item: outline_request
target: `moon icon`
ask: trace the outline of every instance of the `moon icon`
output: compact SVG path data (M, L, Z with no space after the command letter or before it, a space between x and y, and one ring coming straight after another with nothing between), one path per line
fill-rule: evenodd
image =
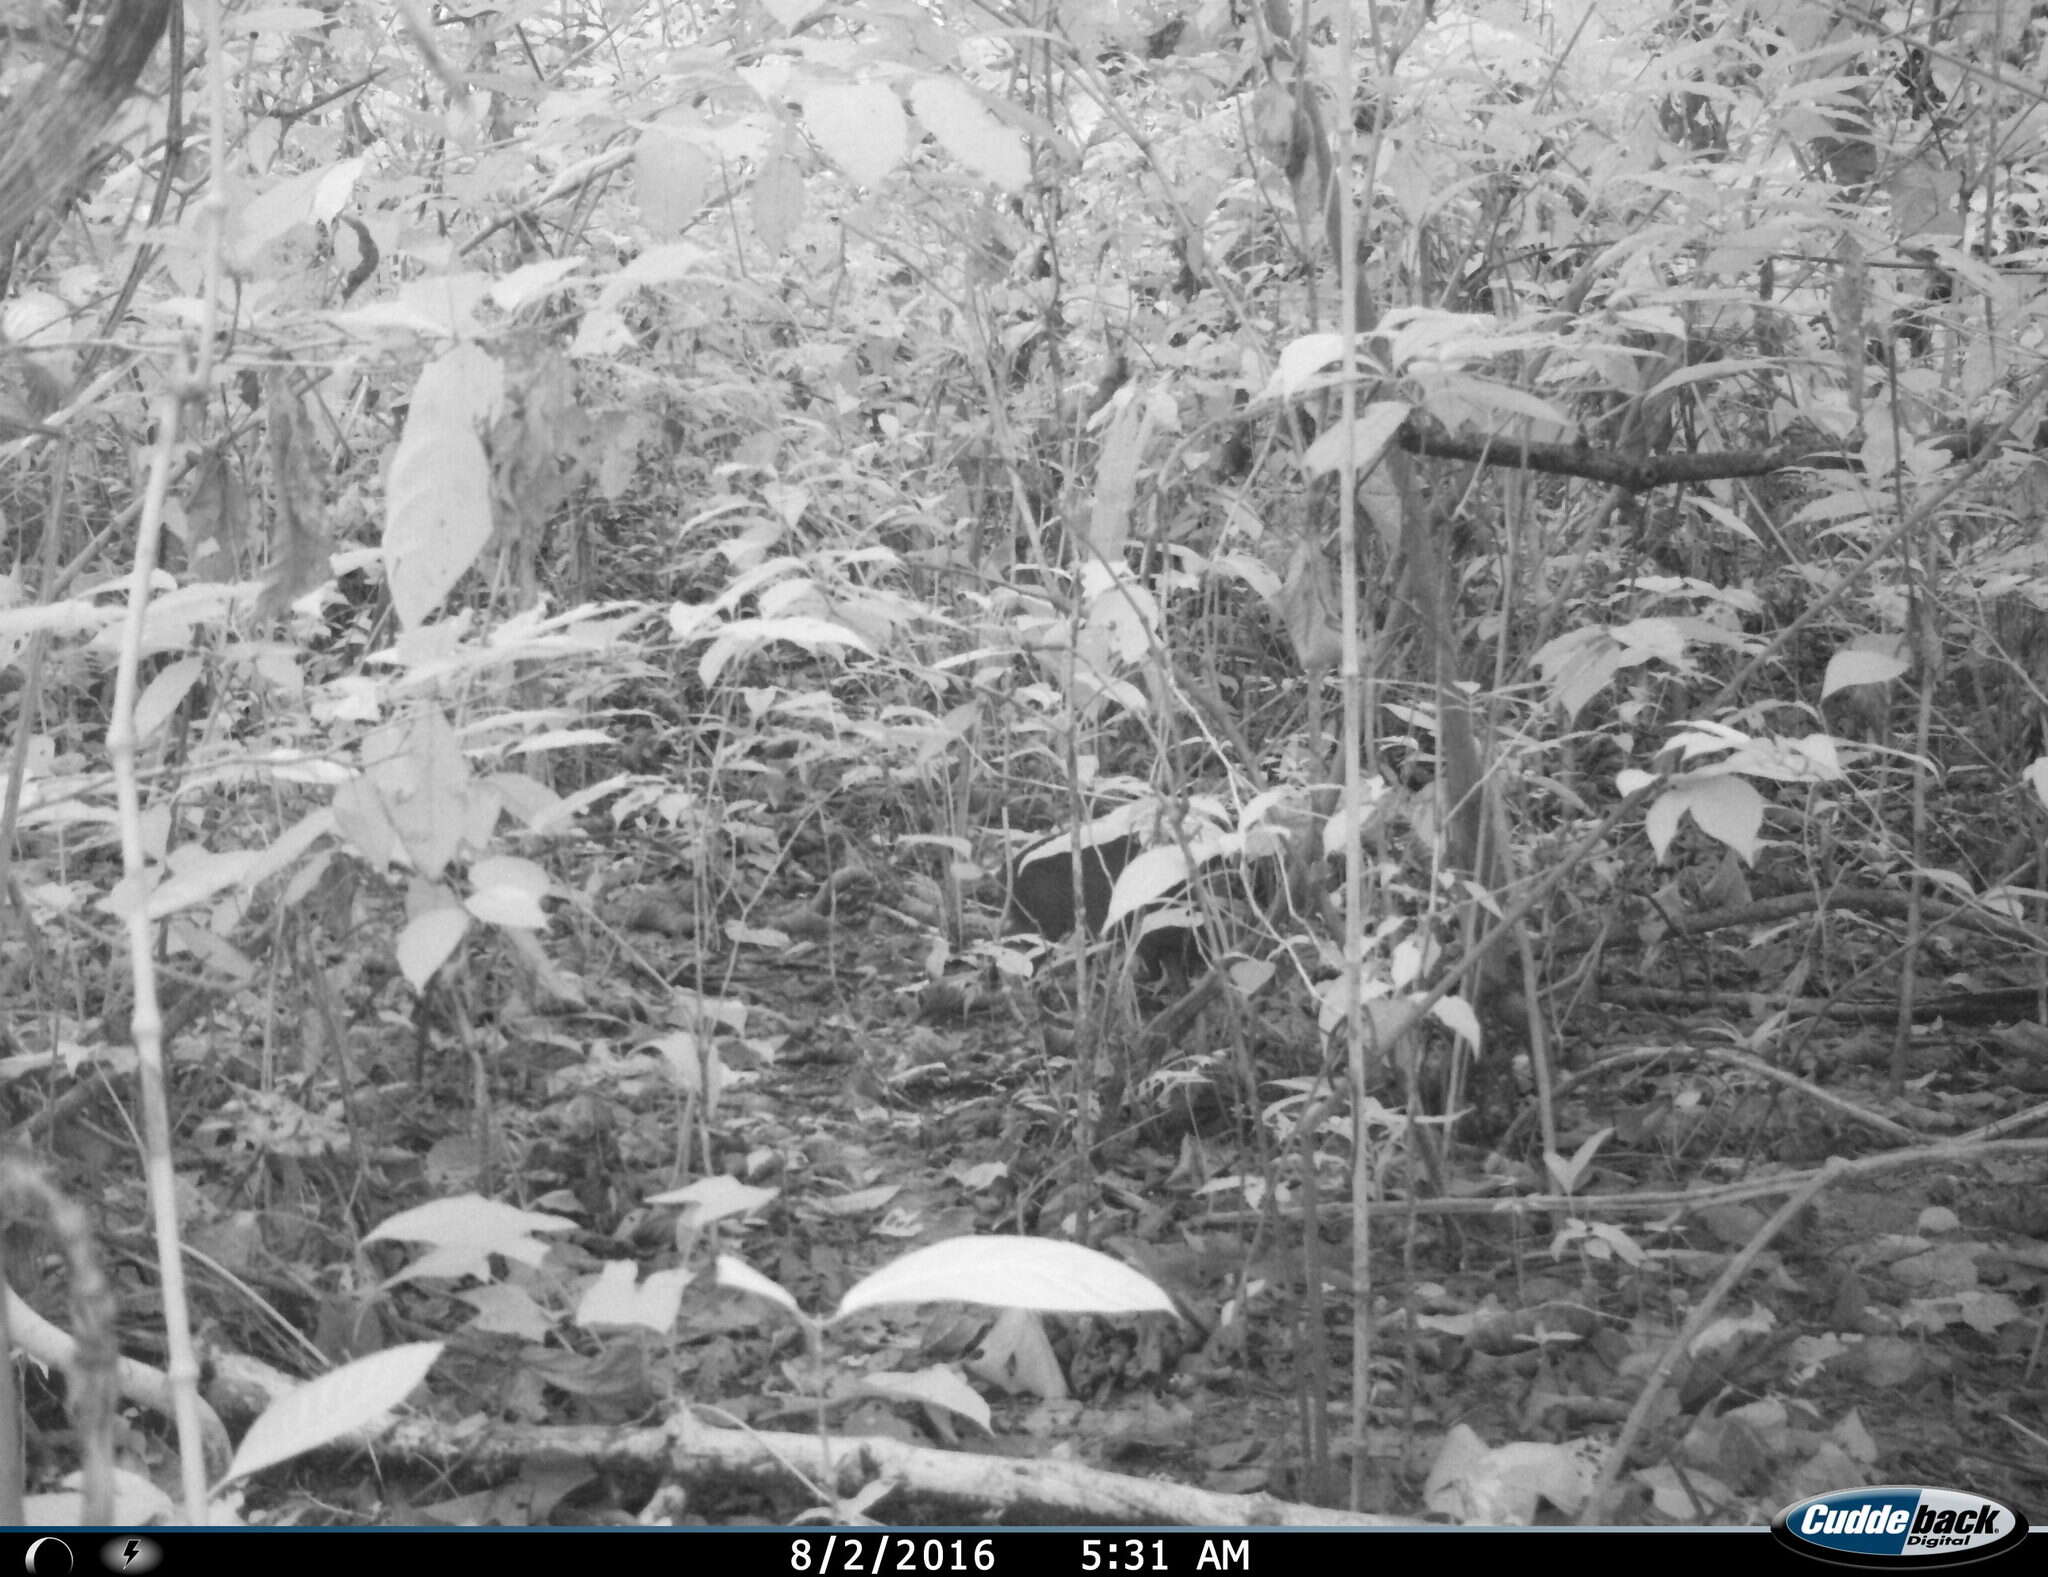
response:
M24 1558L24 1570L31 1577L67 1577L73 1566L72 1555L68 1545L60 1538L42 1537L35 1540L27 1547Z

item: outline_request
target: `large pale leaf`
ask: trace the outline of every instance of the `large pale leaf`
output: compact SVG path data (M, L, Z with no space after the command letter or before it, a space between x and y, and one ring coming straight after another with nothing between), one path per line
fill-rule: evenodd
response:
M1304 458L1305 469L1312 475L1339 470L1345 460L1347 445L1356 471L1362 474L1376 466L1410 414L1411 407L1401 401L1384 401L1367 405L1347 427L1341 423L1334 423L1316 438Z
M247 272L259 272L258 265L270 244L301 224L327 224L347 206L366 163L361 156L289 177L247 202L230 220L228 244L238 264Z
M1188 852L1176 843L1141 852L1117 875L1103 924L1113 925L1127 915L1142 909L1184 884L1190 872Z
M914 1251L857 1283L841 1299L835 1318L882 1306L936 1302L955 1302L1047 1312L1112 1314L1174 1311L1170 1297L1150 1279L1110 1257L1078 1245L1031 1237L975 1237L954 1238Z
M849 647L873 655L873 648L857 632L826 618L802 616L771 619L736 619L721 628L700 662L700 675L707 686L714 685L729 664L775 642L788 642L815 656L823 652L835 653Z
M1903 651L1904 641L1897 636L1880 636L1875 638L1861 638L1830 657L1824 677L1822 696L1823 700L1844 688L1886 683L1906 673L1911 666Z
M259 862L256 851L208 851L193 843L174 851L169 861L173 874L149 895L148 914L158 920L192 907L229 888L243 884Z
M360 1431L399 1405L422 1380L442 1351L442 1344L429 1342L391 1348L346 1365L300 1387L271 1405L243 1437L225 1477L230 1480L241 1478Z
M1688 812L1702 831L1735 851L1747 863L1753 863L1760 846L1759 837L1765 803L1755 789L1742 777L1725 774L1705 774L1675 784L1651 806L1646 816L1646 831L1660 859L1668 849L1681 818Z
M967 1419L986 1432L992 1428L992 1418L987 1402L969 1386L954 1368L940 1366L909 1373L883 1372L864 1375L856 1388L860 1393L942 1409Z
M718 169L709 155L694 144L676 137L662 135L658 127L644 134L635 151L635 192L644 223L652 233L665 236L678 235L699 215Z
M806 1318L793 1296L784 1289L734 1256L721 1254L716 1261L716 1278L719 1285L731 1290L749 1293L784 1309L801 1322Z
M548 919L540 904L553 888L545 869L530 860L509 856L493 856L476 861L470 869L474 890L465 906L479 921L512 928L543 929Z
M860 185L875 187L902 161L907 147L906 121L901 102L893 92L878 84L824 84L808 90L803 101L805 118L817 142L828 157Z
M1482 1027L1476 1012L1466 999L1454 995L1441 998L1430 1008L1431 1016L1450 1029L1463 1040L1476 1052L1482 1048Z
M2048 757L2036 759L2023 769L2022 776L2024 780L2033 790L2044 807L2048 807Z
M1284 347L1277 365L1262 398L1282 398L1294 396L1318 386L1323 373L1341 358L1344 344L1342 336L1331 332L1318 332L1297 338Z
M138 746L152 740L169 722L192 689L204 675L205 665L203 660L195 656L176 660L169 664L151 680L136 703L133 719L133 728Z
M424 911L408 920L396 941L395 954L405 978L415 991L422 991L459 945L470 924L470 916L461 908L450 905Z
M780 253L786 249L791 234L802 217L804 193L802 173L795 159L778 150L763 159L756 173L752 196L752 217L756 233L770 253Z
M364 1241L392 1240L429 1244L444 1255L435 1274L469 1274L488 1278L488 1256L496 1254L533 1267L545 1258L548 1246L535 1234L565 1232L577 1226L569 1217L526 1211L472 1194L436 1201L399 1213L366 1234Z
M911 103L918 117L943 147L965 166L1011 193L1022 192L1030 181L1032 160L1018 132L998 121L967 86L949 77L928 77L916 82L911 91Z
M476 345L461 345L424 369L414 389L403 436L394 451L387 488L387 517L382 549L394 606L408 627L416 627L432 614L482 553L492 531L490 468L480 434L496 415L502 399L502 369L497 361Z
M764 1208L778 1197L777 1190L744 1184L736 1179L721 1174L649 1197L648 1204L689 1206L698 1225L706 1225L732 1217L745 1215Z
M614 1327L643 1327L660 1333L672 1329L692 1273L686 1269L676 1268L651 1272L644 1282L639 1280L633 1260L606 1261L597 1279L586 1288L576 1310L575 1321L586 1329Z

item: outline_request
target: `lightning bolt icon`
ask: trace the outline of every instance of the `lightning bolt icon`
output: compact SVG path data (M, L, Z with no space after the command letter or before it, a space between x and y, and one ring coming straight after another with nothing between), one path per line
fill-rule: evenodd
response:
M124 1551L123 1562L124 1571L130 1563L132 1563L139 1553L141 1541L134 1539L127 1541Z

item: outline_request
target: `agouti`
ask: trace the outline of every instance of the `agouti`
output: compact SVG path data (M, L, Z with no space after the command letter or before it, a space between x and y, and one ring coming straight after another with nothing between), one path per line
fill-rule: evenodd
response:
M1071 935L1076 923L1071 840L1062 834L1031 847L1018 857L1010 869L1008 922L1012 931L1028 931L1052 941ZM1126 833L1082 848L1081 921L1090 935L1102 933L1118 875L1143 849L1137 838ZM1140 973L1181 985L1201 967L1201 958L1196 929L1168 924L1143 928L1142 918L1133 918L1139 928L1135 951Z

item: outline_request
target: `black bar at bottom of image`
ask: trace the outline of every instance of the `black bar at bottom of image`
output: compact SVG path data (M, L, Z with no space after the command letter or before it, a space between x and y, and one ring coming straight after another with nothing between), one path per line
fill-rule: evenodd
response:
M672 1577L678 1558L756 1577L1310 1577L1322 1570L1373 1577L1366 1564L1402 1560L1508 1561L1537 1552L1552 1559L1624 1564L1657 1577L1679 1577L1692 1567L1745 1577L1759 1570L1826 1570L1778 1545L1764 1529L1488 1529L1404 1527L1354 1529L830 1528L176 1529L6 1529L0 1562L11 1552L27 1577L91 1577L100 1573L171 1577L249 1572L267 1577L319 1577L328 1571L407 1577L413 1572L481 1577L528 1568L551 1573L572 1560L565 1577L597 1577L599 1570ZM2038 1532L1991 1566L2039 1558L2048 1548ZM1399 1565L1382 1577L1415 1577Z

